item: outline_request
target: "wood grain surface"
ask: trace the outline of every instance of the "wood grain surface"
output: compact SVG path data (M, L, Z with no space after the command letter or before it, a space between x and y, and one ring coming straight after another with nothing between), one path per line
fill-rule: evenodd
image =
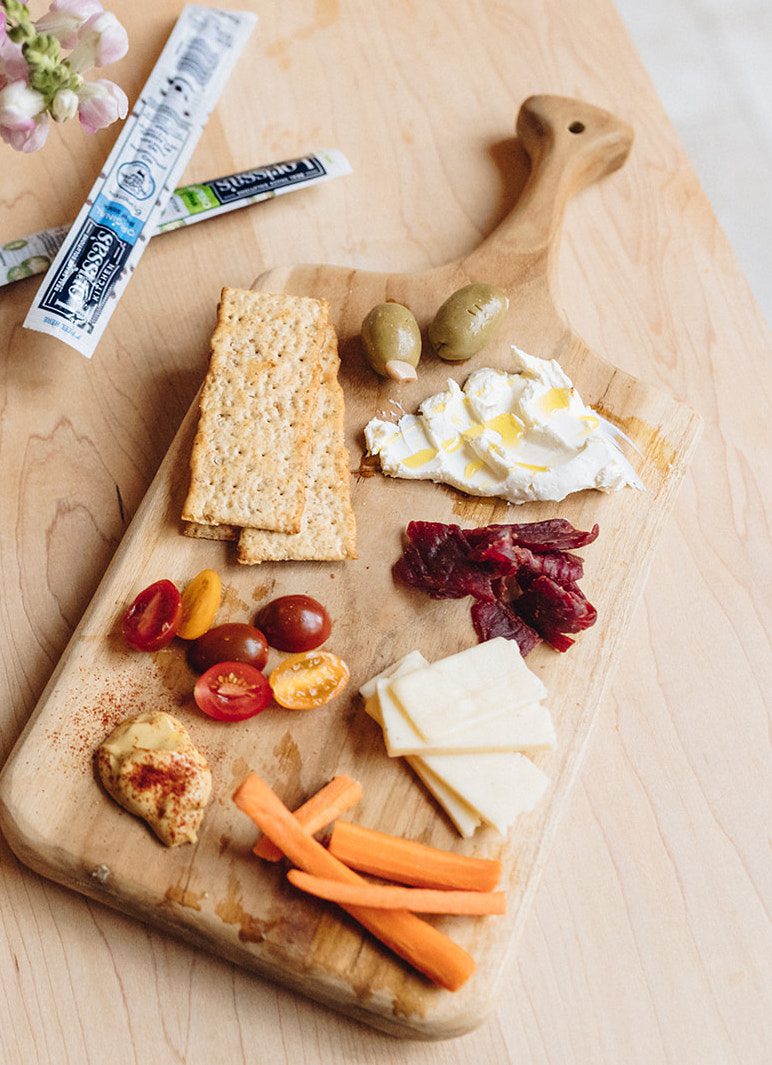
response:
M517 138L530 160L529 178L515 207L485 241L460 260L408 275L311 264L268 270L254 284L264 290L325 298L339 339L354 510L358 526L358 559L344 564L265 563L258 568L237 566L230 544L182 538L181 518L199 402L195 400L0 780L0 826L15 853L33 869L147 922L181 932L196 943L394 1034L445 1039L476 1028L492 1009L503 965L523 924L584 752L590 729L658 538L698 437L700 419L689 407L618 370L588 349L566 326L551 297L550 282L562 218L571 197L625 163L633 139L630 127L605 111L567 98L545 95L527 99L518 113ZM546 797L532 814L518 818L507 840L488 830L463 843L401 759L386 758L379 731L364 713L357 688L394 661L417 648L432 662L475 643L467 601L440 603L394 584L390 564L399 557L406 518L477 525L561 516L579 528L602 527L582 584L598 612L598 622L565 657L542 645L527 658L546 686L558 736L557 749L534 757L552 781ZM341 771L360 780L365 794L354 815L363 824L437 846L502 859L508 902L505 919L446 922L448 931L473 955L478 969L455 995L436 990L363 935L343 915L289 892L281 870L257 863L251 851L255 831L229 800L249 767L261 773L292 808ZM366 460L362 427L396 401L407 410L482 366L510 369L513 340L537 356L557 358L588 402L631 435L645 492L578 493L559 504L528 505L521 510L427 484L383 479ZM147 582L168 576L180 587L205 566L221 572L225 586L220 621L250 620L267 598L302 591L323 601L335 622L328 646L343 656L351 671L350 689L323 712L300 714L277 710L228 729L201 716L190 697L195 678L178 643L150 657L129 652L117 631L121 612ZM181 717L214 771L213 798L197 846L164 853L148 829L124 813L94 786L93 752L117 723L139 709L164 709ZM478 356L459 367L424 353L417 381L399 387L374 375L361 355L360 326L369 309L390 297L411 307L423 331L449 294L471 281L497 283L510 296L506 322Z
M766 472L769 338L722 236L612 10L603 4L454 4L443 7L377 3L372 5L259 5L263 21L190 165L191 180L336 143L350 154L357 176L160 240L148 253L93 363L19 328L35 282L0 293L4 360L2 557L5 685L1 746L8 752L67 641L201 378L214 303L221 283L247 285L261 264L324 259L380 269L420 269L466 253L504 216L525 173L499 142L515 101L539 89L582 95L632 121L639 138L629 165L612 181L588 190L570 211L560 260L561 302L573 326L599 353L702 411L708 429L664 539L613 686L494 1021L451 1045L406 1046L367 1031L39 880L2 852L2 920L10 962L1 970L0 1045L8 1061L209 1061L215 1053L232 1061L593 1061L762 1062L769 1054L767 867L762 844L765 776L764 698L770 681L765 626L769 572L762 494ZM73 216L109 146L109 133L88 142L71 127L38 158L2 157L2 232L14 236ZM139 14L123 4L135 48L123 65L126 89L137 91L177 8L159 3Z

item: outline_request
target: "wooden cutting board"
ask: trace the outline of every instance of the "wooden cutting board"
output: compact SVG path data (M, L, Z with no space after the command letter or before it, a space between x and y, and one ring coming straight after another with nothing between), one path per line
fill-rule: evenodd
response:
M700 420L691 410L597 357L569 329L550 296L550 275L563 209L574 192L622 166L632 143L632 131L609 113L563 97L534 97L522 105L517 133L532 162L530 177L514 211L482 245L464 259L418 275L378 274L327 266L299 266L263 273L254 287L328 298L340 341L360 559L338 564L283 563L240 568L230 545L190 540L180 535L180 514L197 411L191 409L0 778L0 824L17 857L41 873L394 1034L431 1038L455 1036L477 1025L495 1003L496 981L525 917L582 755L605 683L625 651L622 636L648 567L656 539L696 440ZM402 530L409 519L456 521L467 526L563 516L582 529L600 523L601 537L586 551L585 592L598 609L598 621L565 656L540 646L527 660L546 682L559 736L559 749L536 759L552 779L551 790L534 813L520 818L507 841L488 830L463 842L403 761L386 758L378 728L363 713L355 691L365 679L414 647L432 661L474 643L468 601L438 602L393 584L390 570L400 551ZM489 500L474 500L439 485L385 479L364 459L363 425L394 397L409 411L453 376L461 382L477 366L508 367L510 342L537 356L559 359L586 400L634 439L641 456L630 453L648 491L582 492L559 504L533 504L513 510ZM333 908L295 894L278 868L265 866L249 855L255 832L229 800L250 767L265 776L292 807L338 772L360 779L365 796L354 818L365 824L466 853L503 857L509 910L503 918L450 918L437 922L477 958L478 972L456 995L431 987ZM119 635L119 616L141 588L163 576L183 585L205 565L222 572L226 593L219 620L250 620L267 596L305 592L325 602L335 622L329 647L348 661L352 676L349 692L327 708L305 714L272 709L244 724L222 726L199 715L190 697L194 678L178 645L151 656L128 652ZM119 809L101 790L93 774L93 750L119 720L147 708L178 714L209 759L216 782L198 845L165 851L143 824ZM369 307L388 298L409 304L424 329L445 297L470 280L496 283L511 294L509 320L496 341L469 363L452 365L425 354L416 383L401 387L376 379L363 361L357 333Z

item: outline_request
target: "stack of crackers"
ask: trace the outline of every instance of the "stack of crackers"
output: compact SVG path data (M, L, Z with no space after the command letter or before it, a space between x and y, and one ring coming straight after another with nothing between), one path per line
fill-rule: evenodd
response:
M202 392L199 423L191 458L191 483L182 514L185 535L207 539L238 540L238 561L247 564L280 560L339 560L356 557L355 521L350 499L348 454L344 442L344 396L338 377L339 360L336 334L328 319L328 304L323 300L226 288L222 290L209 370Z

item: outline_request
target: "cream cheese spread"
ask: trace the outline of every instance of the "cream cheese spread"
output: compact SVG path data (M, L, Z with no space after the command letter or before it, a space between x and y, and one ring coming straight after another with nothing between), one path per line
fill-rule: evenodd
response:
M500 497L516 504L538 500L560 501L573 492L591 488L609 492L628 486L643 489L643 485L601 417L585 404L558 362L533 357L512 346L513 373L484 367L472 373L462 388L453 380L448 380L448 391L424 399L417 414L405 414L397 423L375 417L364 429L368 452L379 455L383 472L395 477L443 482L471 495Z

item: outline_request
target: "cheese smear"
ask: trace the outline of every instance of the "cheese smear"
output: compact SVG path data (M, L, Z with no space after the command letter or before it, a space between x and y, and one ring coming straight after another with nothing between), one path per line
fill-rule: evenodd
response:
M538 500L560 501L573 492L591 488L609 492L628 486L643 490L643 484L617 445L606 422L584 402L557 361L535 358L512 346L513 373L484 367L472 373L462 389L454 380L448 380L448 391L424 399L417 415L407 414L396 423L376 418L369 421L364 432L369 453L379 455L383 472L395 477L443 482L471 495L500 497L517 504Z

